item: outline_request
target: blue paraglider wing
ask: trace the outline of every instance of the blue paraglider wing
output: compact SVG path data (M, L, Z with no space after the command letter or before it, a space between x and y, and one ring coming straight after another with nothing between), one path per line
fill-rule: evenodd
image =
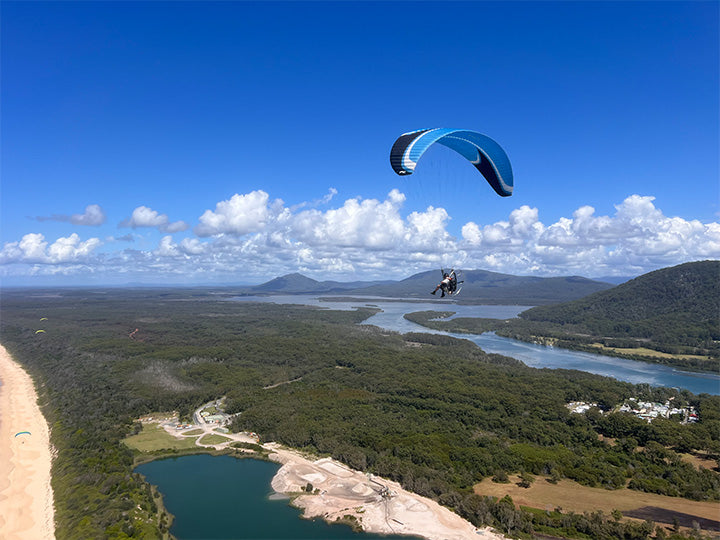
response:
M438 143L454 150L472 163L488 182L498 195L505 197L512 195L513 187L513 174L509 159L500 145L490 138L474 131L444 128L434 128L415 131L401 135L395 142L391 150L390 159L391 165L396 173L400 175L407 175L412 174L421 156L433 144Z

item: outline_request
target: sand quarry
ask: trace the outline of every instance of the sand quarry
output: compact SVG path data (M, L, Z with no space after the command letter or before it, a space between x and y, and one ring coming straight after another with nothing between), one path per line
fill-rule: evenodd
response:
M398 483L351 469L339 462L330 458L318 459L271 442L262 445L269 452L269 458L283 465L271 482L272 489L278 493L293 497L292 504L302 509L305 518L322 518L331 523L351 515L365 532L415 536L435 540L500 540L507 537L493 531L488 527L479 529L450 510L429 499L403 489ZM193 433L192 437L197 437L196 445L221 451L236 441L258 443L256 438L243 433L221 433L228 441L217 444L201 444L197 432L198 428L207 434L217 434L216 425L202 422L194 425L190 432L177 430L175 421L156 421L170 434L177 438L184 438L186 433ZM312 492L305 492L308 484L312 486Z
M270 458L281 463L282 467L272 481L272 487L276 492L293 495L304 491L308 483L312 485L312 493L303 493L294 499L293 504L303 509L305 518L320 517L330 522L352 515L365 531L374 533L414 535L437 540L503 539L502 535L492 532L489 528L479 529L453 512L431 500L406 491L397 483L350 469L335 460L324 458L313 461L302 456L295 452L270 443L264 446L272 451Z

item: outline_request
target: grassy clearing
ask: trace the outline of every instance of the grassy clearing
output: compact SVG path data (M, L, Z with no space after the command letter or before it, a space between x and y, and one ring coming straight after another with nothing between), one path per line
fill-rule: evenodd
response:
M195 447L196 437L177 438L166 432L159 424L148 424L143 426L143 430L139 434L128 437L122 441L129 447L144 452L151 452L164 449L186 449Z
M509 494L515 504L545 510L553 510L560 507L564 513L571 511L578 513L600 510L607 514L616 509L624 512L647 506L662 508L714 520L717 520L720 509L720 503L697 501L646 493L627 489L614 490L586 487L570 480L562 480L555 484L548 483L545 477L538 476L529 488L522 488L517 485L519 477L510 475L508 484L493 483L489 478L474 486L475 493L501 498Z
M608 347L598 343L594 343L589 346L608 352L625 355L640 355L649 357L671 359L700 360L709 360L709 356L702 355L674 354L666 353L646 348L630 348Z
M184 436L195 436L200 435L204 433L204 430L200 429L193 429L191 430L178 432Z
M713 470L718 470L718 464L717 460L713 458L710 454L706 453L701 453L699 452L694 454L690 454L684 453L679 456L685 461L690 463L697 468L703 468Z
M200 444L210 445L214 445L221 444L227 442L231 440L230 438L219 435L213 434L207 434L199 440Z

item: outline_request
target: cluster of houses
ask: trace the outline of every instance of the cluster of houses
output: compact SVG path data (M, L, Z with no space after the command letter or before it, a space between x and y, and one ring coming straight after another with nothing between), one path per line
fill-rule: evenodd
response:
M682 417L681 423L686 424L698 421L698 415L694 407L690 406L684 407L675 407L672 403L673 397L664 403L656 403L637 400L636 398L630 398L620 406L613 409L613 412L623 412L630 413L645 420L649 423L656 418L669 418L676 415ZM583 414L593 407L597 407L596 403L579 402L571 402L566 405L569 410L574 413Z
M678 415L682 417L681 423L689 423L698 421L698 416L695 408L691 406L683 407L673 407L672 402L673 398L671 398L663 404L641 401L634 398L629 398L624 404L617 409L618 411L631 413L645 420L649 423L655 418L669 418L672 416Z
M597 403L589 403L581 401L571 402L565 406L573 413L583 414L593 407L597 407Z
M221 424L225 424L228 420L228 415L224 414L214 413L214 414L207 411L203 411L199 413L203 419L205 423L212 424L210 423Z
M206 404L196 411L194 416L196 424L215 424L219 426L227 426L235 415L230 415L224 412L223 408L224 398L220 398Z

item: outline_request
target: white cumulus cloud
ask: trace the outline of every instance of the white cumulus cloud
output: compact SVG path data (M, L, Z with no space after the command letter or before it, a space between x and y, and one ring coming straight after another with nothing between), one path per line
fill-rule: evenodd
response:
M18 242L6 243L0 254L0 263L4 264L13 263L36 263L59 264L81 260L87 260L96 248L103 244L98 238L91 238L82 242L76 232L67 237L61 237L51 244L47 242L42 234L31 233L26 235Z
M170 235L162 237L157 248L153 253L161 257L179 257L188 258L188 257L202 254L206 252L206 244L195 238L185 238L177 244Z
M188 224L183 221L170 222L168 216L160 213L145 206L139 206L133 210L131 217L123 221L118 225L121 227L139 228L144 227L156 228L162 232L171 233L179 232L189 229Z
M414 273L438 267L477 268L522 275L580 275L591 277L610 275L630 276L693 260L720 259L720 223L665 216L652 196L631 195L615 206L615 213L600 216L592 206L586 204L551 222L543 222L541 209L523 205L509 212L507 218L493 223L470 222L458 224L461 234L457 238L448 230L453 218L445 208L431 206L421 211L404 212L405 195L392 189L384 199L349 198L325 209L300 204L290 208L260 189L228 198L201 214L193 235L175 241L171 233L179 228L164 215L140 205L126 222L127 227L151 227L166 233L149 248L150 236L138 237L135 249L121 248L113 253L96 253L100 239L82 240L75 234L50 242L40 233L25 234L20 241L7 243L0 252L1 272L111 272L115 275L132 275L137 279L201 282L262 281L291 272L302 272L317 279L401 279Z
M218 202L214 211L206 210L199 218L200 223L195 229L195 233L201 237L215 236L221 234L242 235L262 230L274 216L274 212L283 205L281 200L276 200L269 206L269 195L260 189L244 195L235 194L228 200Z
M310 245L345 247L363 247L367 249L388 249L402 241L405 231L404 223L399 211L405 196L394 189L385 201L355 198L346 200L342 207L325 211L311 210L302 211L290 219L289 236Z
M538 210L524 206L512 212L509 221L481 226L470 222L461 229L465 248L480 261L497 270L512 273L564 274L577 273L590 276L640 273L668 265L709 258L720 258L720 223L703 224L699 221L666 216L656 207L652 196L631 195L616 207L614 216L597 216L593 207L585 205L574 211L571 218L563 217L547 226L540 221Z

